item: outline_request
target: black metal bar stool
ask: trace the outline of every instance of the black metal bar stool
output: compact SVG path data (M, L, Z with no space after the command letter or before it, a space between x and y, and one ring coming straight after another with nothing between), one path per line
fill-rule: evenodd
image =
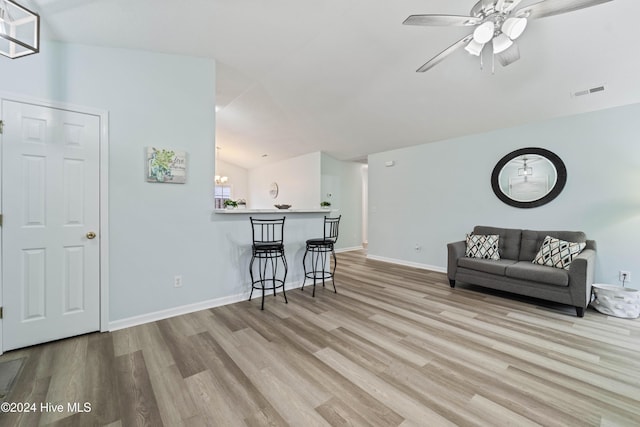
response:
M249 300L250 302L254 289L262 289L262 297L261 310L265 309L264 308L265 289L273 290L274 298L276 294L276 289L281 287L285 302L288 303L284 287L288 269L283 241L283 236L285 217L277 219L258 219L250 217L252 229L253 244L252 245L252 257L250 263L250 275L252 283L252 288ZM281 259L284 269L284 273L281 278L278 278L278 260ZM254 263L257 258L258 262L257 269L258 271L258 279L254 279ZM267 275L268 266L271 274ZM271 282L268 287L268 282Z
M324 217L324 237L306 240L306 250L303 259L303 266L305 275L301 289L304 290L304 285L307 278L313 279L313 291L312 296L315 297L315 289L317 280L322 280L322 286L325 287L325 280L331 279L334 288L334 292L337 293L335 285L334 275L337 263L334 246L338 238L340 216L334 218ZM333 268L328 270L327 257L330 252L333 258ZM310 265L308 270L306 259L308 254L311 254L310 261Z

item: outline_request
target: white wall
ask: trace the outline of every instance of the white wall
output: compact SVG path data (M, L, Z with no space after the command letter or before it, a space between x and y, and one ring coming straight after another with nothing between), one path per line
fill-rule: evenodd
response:
M367 167L360 163L340 161L324 153L321 160L321 199L331 202L331 209L338 212L332 212L330 216L342 215L339 230L339 238L335 248L339 249L361 247L363 242L362 230L363 212L362 194L363 190L362 169Z
M248 207L256 209L273 208L274 204L291 204L294 209L319 209L321 201L329 201L332 205L330 216L342 215L339 240L335 248L340 249L362 247L362 196L363 188L361 171L364 165L357 163L339 161L320 151L249 170L249 190ZM268 194L272 182L277 182L279 189L278 197L274 199ZM321 236L322 227L321 220L316 231L306 238Z
M637 255L637 242L640 237L640 131L640 104L616 108L507 129L376 154L369 156L369 255L440 268L446 268L446 243L459 240L477 224L520 228L556 230L581 230L598 243L596 281L618 284L618 269L631 271L633 281L640 283L640 259ZM492 192L490 180L493 167L507 153L522 147L540 147L548 149L558 155L567 167L568 179L565 189L554 201L541 207L530 209L513 208L501 202ZM395 167L385 167L384 163L390 159L396 162ZM413 250L416 244L423 247L420 252Z
M248 207L255 209L273 208L274 204L289 204L296 209L311 209L318 208L321 201L320 191L321 187L321 152L316 152L249 170L249 192ZM279 185L279 192L277 198L273 199L269 194L270 186L275 182Z
M220 271L230 268L223 254L229 250L218 242L224 226L211 223L214 153L215 62L210 59L158 54L141 51L103 48L44 42L40 54L12 61L0 60L0 91L13 93L108 110L110 122L109 154L110 158L109 207L110 229L110 319L112 321L223 296L233 292L232 286L220 279ZM146 183L144 179L144 148L149 145L185 150L188 154L187 183L183 185ZM173 276L183 275L183 288L173 288Z
M220 170L215 173L216 175L227 176L229 180L227 184L232 186L232 200L245 199L249 204L249 193L248 174L248 170L233 164L218 159L217 163Z

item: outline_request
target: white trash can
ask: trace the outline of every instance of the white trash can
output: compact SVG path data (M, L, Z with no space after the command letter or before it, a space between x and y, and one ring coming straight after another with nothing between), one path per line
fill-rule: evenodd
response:
M592 289L594 297L591 303L592 307L601 313L622 318L638 318L640 315L640 291L635 289L612 285L604 284L593 284Z

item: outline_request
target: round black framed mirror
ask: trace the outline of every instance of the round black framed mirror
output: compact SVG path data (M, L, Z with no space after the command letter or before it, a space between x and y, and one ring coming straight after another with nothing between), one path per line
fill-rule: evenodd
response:
M511 206L521 208L531 208L541 206L548 203L557 197L563 189L566 183L567 175L566 168L562 160L557 155L550 151L542 148L530 147L516 150L506 155L497 163L492 172L491 181L492 188L497 197L505 203Z

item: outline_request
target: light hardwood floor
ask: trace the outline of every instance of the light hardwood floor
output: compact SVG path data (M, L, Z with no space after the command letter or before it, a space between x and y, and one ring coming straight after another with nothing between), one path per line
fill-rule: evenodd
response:
M466 426L640 426L640 321L608 317L589 309L584 318L576 318L573 308L520 299L462 284L451 290L443 274L369 260L360 251L338 254L337 295L330 285L311 298L311 289L288 291L289 305L271 295L265 302L265 311L259 311L260 298L109 333L88 335L6 353L1 360L27 356L26 366L8 401L63 404L64 412L11 413L0 415L0 426L30 425L189 426L281 425ZM65 406L70 402L91 403L91 412L70 413Z

